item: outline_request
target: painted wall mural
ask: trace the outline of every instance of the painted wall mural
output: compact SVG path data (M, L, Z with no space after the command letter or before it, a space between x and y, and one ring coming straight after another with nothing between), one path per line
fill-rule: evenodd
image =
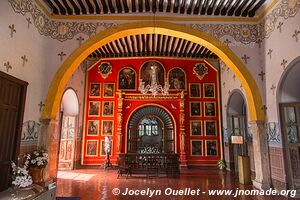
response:
M22 126L21 140L21 144L23 145L30 144L37 144L38 140L39 133L40 129L40 123L37 122L32 120L27 120L29 121L25 121Z

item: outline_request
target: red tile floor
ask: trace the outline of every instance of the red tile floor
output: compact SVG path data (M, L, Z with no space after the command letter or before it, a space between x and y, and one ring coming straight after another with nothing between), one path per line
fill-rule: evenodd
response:
M131 199L129 200L138 199L162 199L166 200L185 199L195 199L199 200L204 199L211 199L215 200L224 199L235 199L248 200L252 199L257 200L265 200L294 199L292 198L286 198L280 195L268 196L261 196L257 195L253 196L248 196L242 195L235 197L232 195L221 195L217 196L208 194L208 190L229 189L236 191L237 187L241 190L250 190L254 187L240 185L237 180L232 177L228 171L225 175L216 170L200 169L192 169L184 170L178 178L169 178L161 176L148 178L143 176L134 176L127 179L124 177L117 179L117 170L88 169L80 169L82 170L66 171L58 171L57 190L57 197L66 197L71 196L78 197L82 200L94 200ZM195 195L191 191L189 194L181 196L177 195L165 195L172 190L166 188L171 188L175 193L177 189L195 190ZM142 193L136 190L145 190L145 195L123 195L127 189ZM115 189L114 192L122 192L118 195L113 195L113 188L118 188L119 190ZM151 198L151 191L146 192L148 188L154 192Z

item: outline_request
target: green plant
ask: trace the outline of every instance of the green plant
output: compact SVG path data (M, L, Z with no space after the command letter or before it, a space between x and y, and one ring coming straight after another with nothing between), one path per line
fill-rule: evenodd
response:
M226 161L224 160L219 160L217 164L217 168L220 170L225 170L226 168Z

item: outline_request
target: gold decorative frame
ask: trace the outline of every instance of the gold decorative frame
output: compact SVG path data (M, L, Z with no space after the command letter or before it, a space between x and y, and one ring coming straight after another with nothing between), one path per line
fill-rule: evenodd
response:
M193 156L203 156L203 140L190 140L190 155ZM200 142L201 144L201 151L199 155L197 155L193 154L193 142Z
M102 78L106 79L109 75L110 74L112 73L112 67L110 63L108 62L101 62L98 67L98 72L102 77Z
M204 102L204 116L207 117L216 117L216 112L217 114L216 107L216 102ZM215 115L207 115L207 113L206 110L207 112L206 105L208 105L209 104L213 104L214 114Z
M192 101L188 103L190 104L189 105L190 117L201 117L202 115L202 111L201 102L199 101ZM199 115L192 115L192 105L196 103L200 105L199 106L200 111Z
M117 78L118 88L118 90L125 91L136 91L137 89L137 80L138 82L137 78L137 74L136 71L133 67L129 66L124 66L126 67L123 67L119 70ZM134 76L135 80L134 87L133 89L121 89L120 86L120 73L125 69L129 69L133 71L134 72Z
M89 101L88 104L88 117L99 117L100 115L100 109L101 105L100 101ZM90 108L91 104L92 103L95 102L98 104L98 114L97 115L93 115L93 113L91 116L90 112Z
M216 96L216 90L215 83L204 83L203 86L203 97L206 98L215 98ZM213 87L213 96L206 96L206 86L209 86L207 85L212 85Z
M102 120L101 127L101 136L113 136L114 132L114 120ZM111 122L111 134L105 133L104 132L105 124L104 123L107 122Z
M202 125L202 120L190 120L190 136L202 136L203 135L203 131L201 130L203 130ZM198 135L193 134L193 123L200 123L200 134Z
M218 151L218 141L216 140L206 140L205 143L205 155L208 157L217 157L219 152ZM216 144L216 155L208 155L208 142L215 142Z
M201 96L201 84L199 83L189 83L189 98L201 98L202 94ZM193 93L191 91L192 85L197 85L199 90L199 97L197 97L190 95Z
M100 156L106 156L104 149L104 146L105 140L101 140L100 143ZM108 156L112 156L113 150L113 140L111 140L111 148L110 155ZM104 151L104 155L103 153Z
M115 102L113 101L103 101L102 104L102 116L109 117L114 116L114 112L115 106L114 107ZM111 113L108 114L104 112L107 110L105 108L106 105L111 106Z
M95 157L96 156L97 157L98 156L99 142L98 140L86 140L86 145L85 156L90 157ZM92 155L88 154L88 148L89 144L88 146L89 142L96 142L96 154L94 155L95 154Z
M168 82L170 86L169 92L170 91L186 91L187 89L187 78L185 70L179 67L173 67L175 68L171 68L168 72L167 74ZM183 72L184 76L184 88L180 89L171 89L171 86L170 81L171 81L170 77L170 73L174 70L175 70L178 69Z
M196 63L194 67L193 68L193 74L195 74L201 81L205 76L207 73L208 75L208 67L204 65L206 64L203 63Z
M101 92L101 83L99 82L90 82L89 87L89 95L88 93L89 97L90 98L100 98ZM92 96L91 93L92 85L98 85L99 89L99 95L95 96Z
M217 120L205 120L204 123L204 130L205 136L217 136L217 126L218 128L217 124ZM207 132L207 122L214 122L215 124L215 128L214 135L208 135Z
M87 136L99 136L100 124L99 120L88 120L87 125ZM95 121L98 123L97 126L97 133L95 134L89 134L89 130L90 124L88 123L92 122L92 121L96 122Z
M103 88L102 92L103 90L102 97L105 98L114 98L115 96L115 83L103 83ZM107 85L112 85L112 91L111 95L106 96L105 93L106 95L106 89L107 91L106 86Z

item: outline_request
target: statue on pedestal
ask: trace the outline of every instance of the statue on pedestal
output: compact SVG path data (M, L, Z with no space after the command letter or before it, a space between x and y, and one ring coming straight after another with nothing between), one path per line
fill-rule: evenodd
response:
M105 160L104 169L105 169L111 166L110 160L111 144L111 138L108 136L105 137L104 145L104 149L106 157Z

